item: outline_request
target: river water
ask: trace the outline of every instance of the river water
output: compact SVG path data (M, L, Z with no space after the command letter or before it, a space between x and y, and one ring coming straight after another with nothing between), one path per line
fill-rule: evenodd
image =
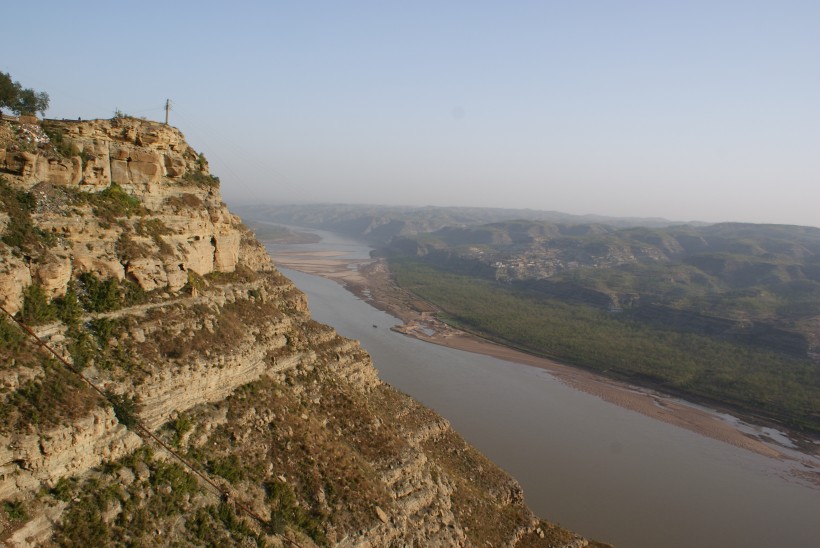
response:
M647 417L566 386L544 370L430 344L388 330L400 321L364 302L333 281L283 268L279 269L307 294L313 318L336 328L341 335L358 340L371 355L382 379L445 416L459 433L521 483L528 504L536 514L591 538L616 544L619 548L690 547L741 547L820 546L820 491L790 476L786 463L750 452ZM317 230L323 239L319 244L267 246L274 257L278 249L333 250L353 259L367 258L370 250L365 244Z

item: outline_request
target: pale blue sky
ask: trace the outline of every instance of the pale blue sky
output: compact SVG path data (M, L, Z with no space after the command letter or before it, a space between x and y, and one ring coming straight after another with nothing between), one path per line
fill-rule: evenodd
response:
M776 222L820 226L820 1L469 1L109 2L38 1L35 8L18 1L1 9L0 68L27 87L47 91L53 100L47 117L111 117L115 109L161 121L166 97L173 101L171 120L210 161L228 202L327 202L518 207L621 216L659 216L677 220Z

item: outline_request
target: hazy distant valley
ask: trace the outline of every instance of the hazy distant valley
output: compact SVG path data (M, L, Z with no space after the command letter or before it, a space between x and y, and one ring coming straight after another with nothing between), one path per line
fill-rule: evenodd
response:
M463 208L409 208L339 205L327 206L259 207L241 210L251 218L330 230L370 241L388 261L398 283L440 307L446 320L460 327L513 346L690 397L701 398L808 432L820 432L818 368L820 353L820 228L732 223L684 225L653 219L594 219L551 212Z

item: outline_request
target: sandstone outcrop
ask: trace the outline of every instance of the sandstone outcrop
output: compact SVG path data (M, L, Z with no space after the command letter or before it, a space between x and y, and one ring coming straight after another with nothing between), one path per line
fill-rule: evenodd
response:
M20 310L23 300L23 295L24 289L30 285L32 280L31 273L23 258L17 256L8 248L0 245L0 306L4 306L11 314L15 314Z
M88 415L69 424L35 434L23 435L16 434L6 438L0 437L0 462L5 463L0 479L0 499L7 499L21 491L39 489L42 485L53 487L60 478L75 476L103 463L121 458L141 445L141 439L119 423L111 408L94 410Z
M46 133L59 136L62 147L78 153L66 159L47 147L34 152L16 150L13 144L3 149L0 173L16 187L33 193L38 201L38 209L31 214L36 226L56 240L45 260L26 264L26 273L17 261L4 262L0 275L0 304L15 313L22 304L22 290L34 280L42 284L50 297L63 295L70 276L85 272L104 278L130 279L147 291L166 288L175 292L187 283L189 271L203 276L215 271L232 272L239 263L240 247L247 231L236 216L230 213L220 199L216 179L209 175L207 161L189 147L177 129L152 122L125 117L116 119L79 122L47 121L43 123ZM111 223L110 207L137 208L116 223ZM140 249L122 249L124 234L136 241ZM82 198L108 192L108 203ZM253 268L260 265L258 250L251 260ZM259 247L251 238L246 237L246 246ZM152 224L147 230L142 226L147 218ZM67 202L73 203L70 211L65 207Z

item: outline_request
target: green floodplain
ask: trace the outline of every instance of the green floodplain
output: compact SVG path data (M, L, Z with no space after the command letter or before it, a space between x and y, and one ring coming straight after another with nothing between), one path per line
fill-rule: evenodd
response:
M706 334L671 328L626 309L615 314L610 310L551 295L532 284L503 283L464 273L414 257L393 257L388 260L397 284L442 309L440 319L461 329L524 351L600 372L609 376L696 400L719 404L757 418L774 421L807 433L820 434L817 405L820 399L817 364L810 359Z

